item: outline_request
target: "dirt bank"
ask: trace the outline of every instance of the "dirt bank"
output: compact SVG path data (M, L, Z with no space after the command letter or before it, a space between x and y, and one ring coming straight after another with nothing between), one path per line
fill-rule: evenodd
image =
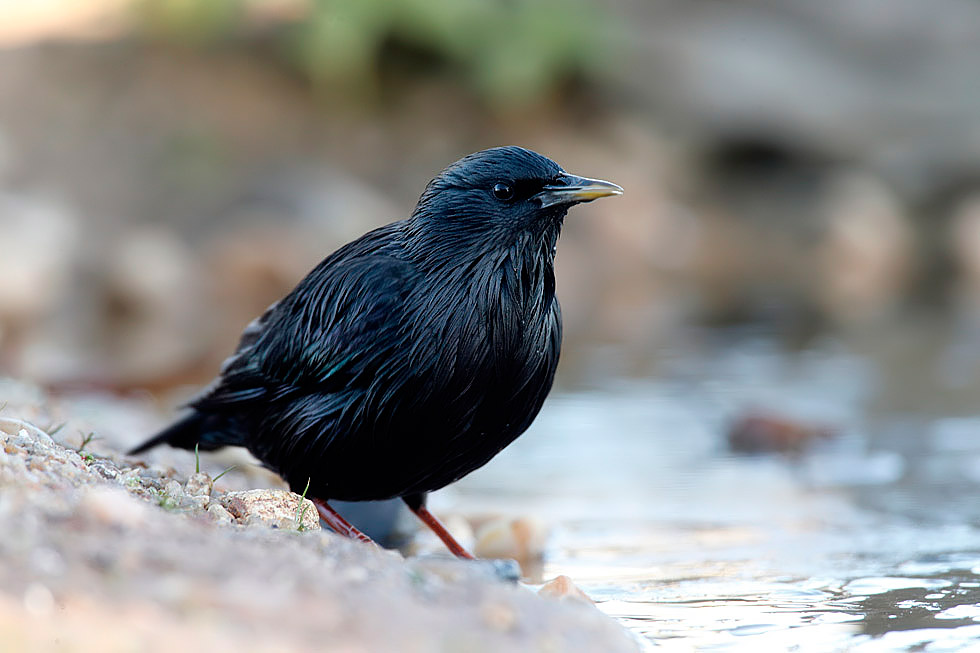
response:
M403 559L400 555L348 541L320 529L295 496L269 489L266 496L282 501L269 520L242 510L241 495L227 492L207 474L188 474L127 458L101 440L92 454L88 445L79 452L78 436L63 429L52 436L19 418L45 413L39 406L18 403L32 393L6 381L0 387L19 397L0 412L0 533L0 638L6 651L281 651L304 650L357 651L635 651L637 645L626 631L590 604L537 596L529 587L503 584L480 567L446 559Z

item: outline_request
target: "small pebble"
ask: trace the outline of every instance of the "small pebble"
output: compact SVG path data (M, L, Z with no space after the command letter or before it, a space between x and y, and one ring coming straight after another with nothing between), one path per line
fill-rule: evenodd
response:
M168 498L174 501L179 501L183 494L183 489L179 482L175 480L170 480L163 485L163 494Z
M234 522L234 516L220 504L216 502L211 502L207 507L207 513L215 522L223 524L230 524Z
M209 496L211 491L212 485L211 480L208 474L202 472L191 475L188 479L185 485L185 493L191 496Z
M104 478L108 480L113 480L118 477L119 473L115 466L111 462L103 460L97 460L89 464L89 469L97 473Z
M181 505L183 507L189 507L201 511L206 510L210 503L210 498L207 496L187 496L185 495L182 500Z

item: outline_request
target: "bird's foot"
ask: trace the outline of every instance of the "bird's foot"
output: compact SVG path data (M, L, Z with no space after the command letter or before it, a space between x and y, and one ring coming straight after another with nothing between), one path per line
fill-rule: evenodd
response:
M316 507L320 517L333 531L343 536L363 542L373 544L377 546L375 542L349 522L332 508L324 500L313 498L312 501Z

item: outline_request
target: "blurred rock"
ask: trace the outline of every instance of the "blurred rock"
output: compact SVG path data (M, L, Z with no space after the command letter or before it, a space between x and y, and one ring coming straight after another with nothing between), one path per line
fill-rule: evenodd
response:
M549 529L541 522L528 516L513 519L497 518L483 523L476 531L476 541L473 552L479 558L500 558L517 560L525 577L529 577L539 567L543 557Z
M190 365L201 356L201 346L207 339L188 337L208 326L197 321L207 303L201 284L202 275L197 261L186 244L168 230L153 228L129 229L121 234L107 257L105 285L102 290L99 323L95 336L99 339L104 355L111 361L110 374L122 383L132 384L141 380L149 381Z
M5 280L0 289L0 318L21 321L39 317L61 299L72 273L79 228L77 217L63 204L44 197L0 192L0 231L3 235L3 254L0 258L0 276Z
M0 187L0 231L3 235L0 256L0 332L0 364L18 360L19 353L16 349L23 346L40 321L53 313L56 307L66 301L71 279L76 272L80 223L77 216L61 203L40 195L16 194L4 191Z
M148 519L149 509L146 503L138 500L123 489L110 487L96 487L86 490L79 502L79 509L83 514L87 514L107 526L134 528L141 526Z
M270 305L291 290L322 257L333 243L320 244L313 230L293 223L272 220L276 216L268 215L265 222L248 222L231 228L207 244L201 256L206 261L210 287L223 311L217 316L223 322L217 330L222 338L228 340L221 349L231 351L242 329Z
M313 503L285 490L251 490L247 491L226 493L221 499L221 505L243 525L254 525L258 524L280 529L313 531L320 530L320 525L318 513Z
M576 586L568 576L560 575L543 585L538 591L538 595L565 601L569 601L594 606L594 602L581 589Z
M730 448L734 451L742 453L753 453L774 452L790 454L799 454L816 441L833 437L835 433L833 428L823 425L808 423L777 415L760 413L750 413L735 419L729 428L727 436Z
M974 329L980 321L980 193L973 193L961 199L953 208L946 246L952 255L953 262L958 272L956 292L957 308L963 317L974 323Z
M824 211L825 232L818 250L818 300L826 312L836 321L843 324L868 322L886 315L906 296L907 287L916 263L913 253L913 235L910 223L895 195L879 181L871 177L851 174L839 176L833 183L827 195Z
M744 1L704 5L674 0L652 3L635 2L616 5L630 26L622 35L629 43L625 63L612 69L609 75L640 98L640 102L655 109L660 120L702 142L750 137L802 150L826 152L836 159L870 164L915 193L930 193L952 176L974 169L980 96L960 83L970 77L980 51L980 6L965 0L939 0L927 5L911 0L892 3L887 21L875 9L876 4L834 0L818 3L796 0L763 3Z
M86 256L95 259L85 261L84 274L76 274L71 281L71 294L44 320L38 322L31 338L25 342L20 353L18 369L21 374L52 386L63 386L67 389L95 389L126 390L133 387L151 386L161 377L170 378L169 385L180 383L179 373L199 361L208 341L207 321L197 322L206 304L199 266L186 245L174 234L165 228L121 228L97 244L85 242Z

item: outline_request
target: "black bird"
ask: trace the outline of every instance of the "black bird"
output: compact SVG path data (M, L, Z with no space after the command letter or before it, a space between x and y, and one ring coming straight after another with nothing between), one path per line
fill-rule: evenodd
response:
M373 230L324 259L296 288L246 328L236 352L223 365L218 379L189 405L190 413L131 452L135 454L161 444L187 449L211 450L230 445L243 446L300 492L307 487L325 521L339 533L368 540L325 503L331 499L354 501L400 497L460 557L471 557L425 508L425 493L444 487L482 466L528 428L550 390L559 358L562 330L553 269L557 239L569 206L622 192L616 184L567 174L552 159L511 145L474 153L450 165L426 186L411 217Z

